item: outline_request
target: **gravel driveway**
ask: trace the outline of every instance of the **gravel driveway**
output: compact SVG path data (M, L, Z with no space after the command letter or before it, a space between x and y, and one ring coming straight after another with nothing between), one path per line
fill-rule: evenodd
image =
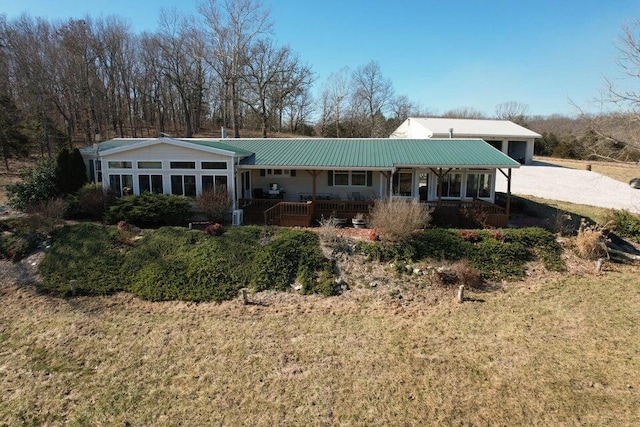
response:
M633 189L629 185L595 172L561 167L535 161L532 165L522 166L517 169L513 169L511 189L513 194L529 195L549 199L607 208L624 209L640 214L640 189ZM496 191L506 192L506 179L499 171L497 174Z

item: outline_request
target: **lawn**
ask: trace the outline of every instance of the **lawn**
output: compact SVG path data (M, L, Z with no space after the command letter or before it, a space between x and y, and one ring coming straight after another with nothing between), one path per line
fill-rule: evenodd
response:
M64 299L37 294L32 288L0 284L0 296L3 308L0 312L0 425L68 425L432 425L436 424L505 425L638 425L640 421L640 277L636 268L612 266L603 276L560 275L538 282L511 284L497 291L472 295L476 302L454 303L454 290L425 289L430 298L397 300L375 289L357 289L338 297L303 296L268 292L250 296L255 304L243 307L238 300L222 303L150 303L122 293L111 296Z
M614 179L628 184L631 179L634 178L640 177L640 168L637 164L631 163L622 163L598 161L577 160L546 157L536 157L535 160L560 166L567 168L580 169L585 170L586 165L591 165L591 170Z

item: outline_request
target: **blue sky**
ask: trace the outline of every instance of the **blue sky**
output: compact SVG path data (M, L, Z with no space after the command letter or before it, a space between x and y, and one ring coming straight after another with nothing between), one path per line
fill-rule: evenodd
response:
M615 63L618 53L616 46L622 32L621 27L640 17L640 0L437 0L401 0L380 2L372 0L263 0L274 20L274 36L281 44L288 44L316 71L318 87L330 73L347 66L353 69L372 60L378 61L384 75L392 80L397 94L404 94L431 112L442 113L453 108L472 107L492 116L497 104L511 100L530 105L530 114L576 114L568 99L587 109L603 87L603 77L615 78L621 74ZM0 0L0 11L10 19L23 12L53 20L90 16L94 17L116 15L125 18L136 32L156 31L160 8L175 8L186 13L197 13L196 0Z

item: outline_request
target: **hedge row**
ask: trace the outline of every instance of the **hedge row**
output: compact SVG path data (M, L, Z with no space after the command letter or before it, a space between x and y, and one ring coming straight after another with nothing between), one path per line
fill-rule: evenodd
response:
M565 268L561 255L562 249L551 232L541 228L529 228L497 230L459 230L438 228L426 230L417 235L408 243L401 245L391 245L380 242L360 242L355 249L381 261L399 260L404 261L415 261L427 259L457 261L466 258L472 266L480 270L485 279L495 280L523 278L526 272L526 262L540 260L548 270L561 271Z
M64 227L54 236L52 245L40 267L43 278L42 286L47 290L64 296L72 293L89 295L128 291L144 299L155 301L174 300L197 301L221 301L234 298L241 287L250 287L255 290L286 289L296 278L303 283L303 292L335 293L334 277L329 275L331 264L321 253L317 235L311 232L287 230L273 231L265 228L249 226L234 228L215 238L202 232L174 227L165 227L147 232L135 243L123 240L122 232L113 227L88 223ZM326 287L330 281L334 287Z

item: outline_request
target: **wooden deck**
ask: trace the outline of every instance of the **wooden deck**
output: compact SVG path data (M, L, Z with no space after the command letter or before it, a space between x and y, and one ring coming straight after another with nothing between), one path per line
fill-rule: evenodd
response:
M244 210L244 222L271 225L308 227L316 225L321 218L335 217L350 220L359 213L368 214L373 206L374 201L321 200L302 202L286 202L276 199L239 199L239 208ZM503 207L481 200L460 201L456 200L441 200L439 204L435 201L426 202L427 206L437 209L466 209L482 213L486 225L490 227L506 227L508 223L508 218Z

